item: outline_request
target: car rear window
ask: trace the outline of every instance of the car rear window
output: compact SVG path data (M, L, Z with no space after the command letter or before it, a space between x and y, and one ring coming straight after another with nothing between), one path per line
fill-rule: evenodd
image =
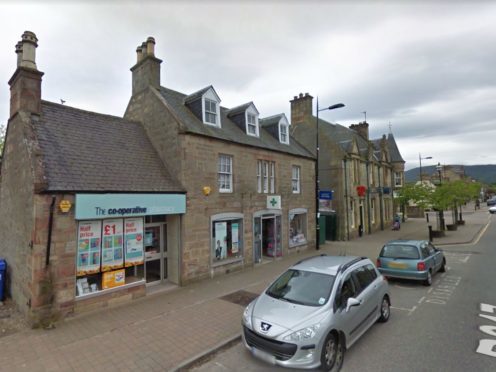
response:
M413 259L420 259L418 248L414 246L408 245L398 245L388 245L384 246L379 257L390 258Z
M327 302L334 282L335 277L331 275L300 270L290 269L284 273L267 289L266 294L274 298L298 304L310 306L322 306Z

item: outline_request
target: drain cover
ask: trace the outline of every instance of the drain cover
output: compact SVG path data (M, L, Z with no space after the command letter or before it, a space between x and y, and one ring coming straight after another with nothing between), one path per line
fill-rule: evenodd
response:
M258 297L258 294L242 290L241 290L234 292L220 298L223 300L237 304L242 306L246 306L253 300L257 297Z

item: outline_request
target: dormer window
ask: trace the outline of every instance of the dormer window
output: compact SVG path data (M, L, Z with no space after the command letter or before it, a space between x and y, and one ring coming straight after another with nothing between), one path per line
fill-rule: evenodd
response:
M209 124L216 125L217 125L217 103L214 101L207 99L205 99L205 122Z
M258 136L258 123L257 116L249 112L247 112L247 133L254 136Z
M289 144L288 127L288 125L284 123L280 123L279 128L280 143Z

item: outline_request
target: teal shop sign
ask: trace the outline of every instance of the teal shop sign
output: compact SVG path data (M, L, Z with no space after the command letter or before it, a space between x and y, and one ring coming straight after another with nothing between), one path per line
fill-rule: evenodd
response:
M114 217L126 217L152 215L173 214L184 214L186 210L186 196L183 194L76 194L75 217L77 220Z

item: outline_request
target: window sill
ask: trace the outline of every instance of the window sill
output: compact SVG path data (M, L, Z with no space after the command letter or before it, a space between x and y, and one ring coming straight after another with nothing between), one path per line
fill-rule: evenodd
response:
M293 248L298 247L305 245L306 245L309 243L306 241L303 242L293 243L290 242L289 244L289 248Z
M229 264L240 262L242 262L244 258L241 255L241 257L225 259L220 261L213 261L212 263L212 267L218 267Z
M146 281L143 279L131 283L116 287L108 289L104 289L99 291L81 295L75 297L75 301L79 301L100 296L101 296L115 292L121 291L121 290L138 286L145 285Z

